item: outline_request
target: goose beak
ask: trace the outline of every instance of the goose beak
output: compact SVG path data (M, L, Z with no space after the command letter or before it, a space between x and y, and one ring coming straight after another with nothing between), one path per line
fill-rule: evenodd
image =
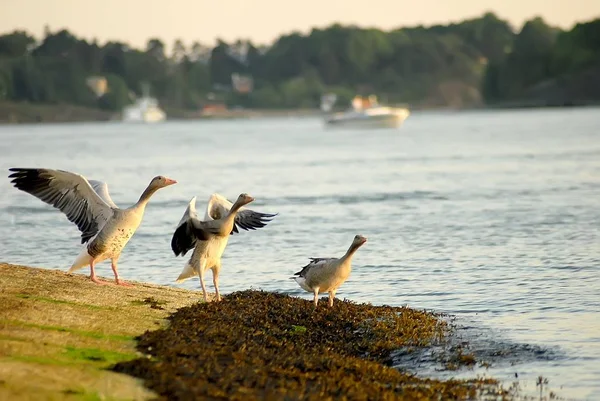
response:
M177 183L177 181L169 178L167 178L166 181L166 185L172 185Z

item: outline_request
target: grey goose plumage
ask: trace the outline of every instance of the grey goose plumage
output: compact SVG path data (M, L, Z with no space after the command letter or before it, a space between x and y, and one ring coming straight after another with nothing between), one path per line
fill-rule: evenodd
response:
M260 213L242 206L254 201L252 197L244 193L240 195L234 204L221 195L215 193L210 196L203 220L199 219L195 208L196 197L192 198L178 224L172 238L171 246L175 256L184 255L193 248L193 253L176 281L181 282L198 275L203 292L204 300L208 301L204 277L205 270L211 269L213 273L213 282L217 300L221 299L219 291L218 281L222 255L227 245L230 234L239 233L239 228L246 230L253 230L264 227L277 214Z
M312 292L314 297L313 300L315 308L318 304L318 294L324 292L329 292L329 306L332 307L337 290L347 279L351 272L352 259L355 253L367 240L364 236L356 235L352 243L344 255L340 258L310 258L310 262L305 266L291 278L295 280L301 288L308 292Z
M118 208L109 195L108 188L104 182L86 179L82 175L62 170L39 168L10 168L11 183L17 188L34 196L64 213L70 221L76 224L81 233L81 243L85 245L68 272L77 270L89 264L91 273L90 278L98 284L102 284L95 275L95 264L110 258L116 284L127 285L118 278L117 262L122 250L141 223L146 205L153 194L159 189L174 184L175 180L161 176L154 177L136 203L127 209Z

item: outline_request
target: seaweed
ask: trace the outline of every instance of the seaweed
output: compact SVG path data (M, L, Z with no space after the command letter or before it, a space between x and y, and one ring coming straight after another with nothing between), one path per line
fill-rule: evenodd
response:
M165 399L174 400L195 399L250 400L269 399L293 400L334 399L423 400L432 399L455 400L475 398L483 389L496 384L492 379L458 380L439 380L423 378L391 368L390 352L401 347L426 347L444 338L448 325L436 314L403 307L379 306L342 301L336 302L333 308L321 307L314 309L311 302L279 293L249 290L226 295L221 302L201 303L180 309L169 317L170 324L167 328L145 332L139 339L137 349L146 356L130 361L117 363L111 369L144 379L146 385Z

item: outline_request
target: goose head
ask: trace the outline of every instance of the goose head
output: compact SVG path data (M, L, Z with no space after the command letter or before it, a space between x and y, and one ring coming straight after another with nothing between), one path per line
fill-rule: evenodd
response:
M153 190L157 190L177 183L177 181L164 176L155 176L151 181L149 185L149 189Z
M353 240L352 245L353 248L358 248L367 242L367 238L361 235L356 235Z
M240 204L241 205L246 205L251 202L254 201L254 198L244 192L245 193L241 193L236 202Z
M238 197L235 203L240 206L243 206L250 203L255 200L254 198L246 193L241 193Z
M175 184L178 181L162 176L155 176L151 181L140 197L137 204L140 206L145 207L145 205L149 200L152 195L158 190L165 187Z

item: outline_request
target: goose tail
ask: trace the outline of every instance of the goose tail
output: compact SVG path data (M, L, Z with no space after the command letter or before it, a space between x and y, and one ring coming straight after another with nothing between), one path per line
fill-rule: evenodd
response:
M87 244L85 244L79 255L77 257L68 271L68 273L72 273L73 272L79 270L84 267L89 266L91 257L88 252L87 248Z
M188 262L176 280L176 283L180 283L197 275L192 265Z

